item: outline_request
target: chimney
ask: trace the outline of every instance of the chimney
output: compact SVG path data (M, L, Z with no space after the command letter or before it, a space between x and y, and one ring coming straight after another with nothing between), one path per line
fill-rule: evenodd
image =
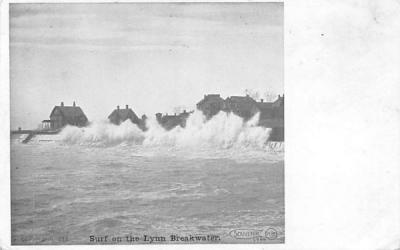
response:
M263 103L263 101L265 100L261 99L261 103Z
M186 113L186 110L184 110L183 113Z
M156 113L156 119L159 123L161 121L162 115L161 113Z
M126 107L127 110L129 108L127 104Z
M64 107L64 103L62 101L61 103L61 107Z
M73 105L74 108L76 105L74 100Z
M117 110L121 109L120 108L119 104L117 107Z

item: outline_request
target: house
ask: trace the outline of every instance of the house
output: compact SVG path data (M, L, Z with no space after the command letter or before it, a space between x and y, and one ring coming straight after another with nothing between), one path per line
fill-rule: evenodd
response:
M221 98L219 94L207 94L209 95L204 95L204 98L199 102L198 102L196 106L198 110L201 110L205 116L209 119L223 109L224 105L224 99Z
M260 113L260 119L269 119L274 117L274 110L273 103L271 102L264 102L262 98L261 101L262 102L257 102L257 106Z
M265 119L279 118L283 119L284 115L284 96L282 96L278 95L278 99L276 101L272 102L263 102L263 99L261 99L261 102L257 102L257 106L260 113L260 120Z
M284 141L284 96L279 95L276 101L270 103L266 103L262 101L257 103L260 112L260 116L259 125L264 127L271 128L271 132L269 140L272 141Z
M43 129L48 130L57 130L67 125L78 126L78 127L87 126L88 120L82 109L73 102L73 106L64 106L64 102L61 102L60 106L55 106L52 111L50 115L50 120L43 120L42 124Z
M157 113L156 115L156 119L160 125L166 129L166 130L170 130L176 127L177 126L185 127L186 125L186 121L187 119L193 111L187 113L185 109L183 112L179 114L169 115L167 114L163 116L161 113Z
M225 99L223 110L227 112L232 112L237 115L245 119L245 120L249 119L253 116L258 112L259 112L259 108L256 101L248 95L244 96L232 96Z
M108 117L109 121L114 124L117 125L118 125L124 122L129 119L131 122L138 125L142 123L142 122L132 109L127 105L126 104L125 109L120 109L120 106L117 106L117 108L113 110L113 111Z
M228 112L232 112L241 117L245 120L247 120L254 116L256 113L260 113L258 125L272 129L269 140L274 141L284 141L284 96L278 96L278 99L273 102L264 102L262 98L260 102L256 102L253 98L247 95L245 96L231 96L225 100L224 111Z
M276 116L274 117L282 118L283 120L284 114L284 95L280 96L281 95L278 95L278 99L274 102L273 102L272 106L274 107L275 111L274 115Z

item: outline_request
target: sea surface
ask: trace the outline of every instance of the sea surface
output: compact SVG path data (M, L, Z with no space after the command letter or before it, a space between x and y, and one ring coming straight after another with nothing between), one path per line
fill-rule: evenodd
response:
M130 244L268 243L284 243L284 169L283 144L270 144L249 143L254 133L266 133L261 130L246 132L246 139L241 138L245 124L237 127L236 135L228 140L214 139L223 133L214 127L214 134L207 138L201 131L189 138L185 131L162 132L158 129L142 134L130 125L117 126L106 124L97 124L84 129L67 128L58 136L38 136L26 144L21 143L21 138L11 137L11 215L12 245L46 244ZM208 240L196 240L194 236L205 236ZM172 234L180 241L171 241ZM221 130L228 129L222 125Z

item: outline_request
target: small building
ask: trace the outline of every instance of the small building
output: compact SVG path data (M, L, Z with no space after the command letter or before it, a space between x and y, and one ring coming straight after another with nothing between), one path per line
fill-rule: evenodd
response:
M117 108L113 110L113 111L108 117L109 121L114 124L117 125L122 124L120 123L124 122L129 119L132 123L139 125L143 123L142 122L132 109L127 105L126 105L125 109L120 109L120 106L117 106Z
M252 98L250 96L246 95L247 96L232 96L225 99L225 101L223 110L227 112L232 112L237 115L245 119L245 120L249 119L253 116L258 112L259 112L259 108L256 101Z
M260 102L257 102L257 106L260 113L260 119L270 119L274 117L274 110L273 103L271 102L264 102L262 98Z
M204 95L204 98L199 102L198 102L196 106L198 110L201 110L205 116L209 119L223 109L224 105L224 99L221 98L219 94L207 94L209 95Z
M166 129L166 130L170 130L176 127L177 126L185 127L186 125L186 121L187 119L193 111L187 113L185 109L183 112L179 114L170 115L169 116L167 112L164 116L160 113L157 113L156 115L156 119L160 125Z
M278 95L278 99L272 104L275 110L275 114L274 112L275 117L282 118L284 117L284 95L280 96L281 95Z
M87 117L79 106L76 106L75 101L72 106L64 106L64 102L61 102L60 106L55 106L52 111L50 115L50 120L42 120L42 126L44 130L57 130L67 125L82 127L87 125L88 121Z
M265 102L257 103L260 110L260 116L259 125L265 127L272 128L271 133L269 139L271 141L284 141L284 96L279 95L277 100L273 102L263 103Z
M275 118L279 119L283 119L284 115L284 96L282 96L278 95L278 99L273 102L263 102L263 99L261 99L261 102L257 102L257 106L259 110L260 114L260 120L265 119L271 119Z

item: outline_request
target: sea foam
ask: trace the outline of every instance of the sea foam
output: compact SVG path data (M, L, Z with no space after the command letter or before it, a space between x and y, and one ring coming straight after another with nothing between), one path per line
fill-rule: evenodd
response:
M257 126L259 118L259 113L246 122L241 118L231 113L220 112L211 119L207 120L201 111L195 111L187 120L185 128L178 126L168 131L163 128L155 119L149 118L146 122L147 131L143 131L128 120L118 126L106 121L100 121L91 123L88 127L82 128L68 126L63 129L60 135L63 142L70 144L92 145L105 146L113 146L121 144L132 144L148 146L160 146L187 147L209 147L222 149L235 148L246 148L261 149L265 148L271 129Z

